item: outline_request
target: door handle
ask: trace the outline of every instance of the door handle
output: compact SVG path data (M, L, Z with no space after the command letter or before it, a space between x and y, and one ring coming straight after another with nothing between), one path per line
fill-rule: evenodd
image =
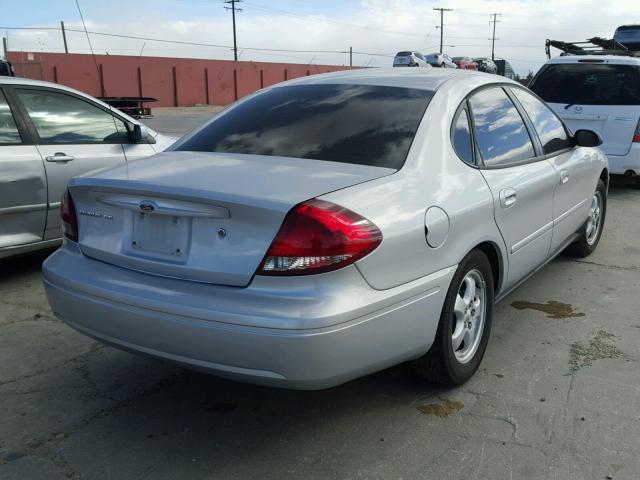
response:
M52 156L46 156L45 159L47 162L62 163L66 163L75 159L74 158L73 156L69 156L62 152L57 152Z
M560 183L561 185L566 184L569 180L570 177L568 171L566 170L561 170L560 173Z
M500 191L499 195L501 206L504 208L508 208L515 204L517 199L517 191L511 188L507 188Z

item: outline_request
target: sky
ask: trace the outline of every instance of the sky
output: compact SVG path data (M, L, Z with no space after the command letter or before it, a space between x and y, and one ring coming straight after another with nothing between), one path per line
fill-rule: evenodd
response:
M613 2L586 0L492 0L488 1L468 0L437 1L423 0L244 0L237 5L243 10L237 13L237 37L240 60L348 65L350 46L354 52L353 65L378 67L391 66L394 53L403 50L414 50L427 54L440 50L440 14L432 8L440 7L453 9L444 14L444 51L452 56L491 57L491 13L500 13L496 29L495 56L510 61L517 73L524 75L530 70L534 72L545 62L544 41L548 38L566 41L580 41L593 36L611 37L618 24L640 23L640 4L635 0L620 0ZM78 0L88 31L212 45L208 46L166 43L149 40L90 35L95 54L130 55L233 59L232 19L222 0ZM83 30L75 0L0 0L0 36L7 36L10 50L64 52L62 36L58 28L63 20L67 29ZM67 31L67 39L70 53L90 53L89 44L83 32ZM287 51L267 51L259 49L291 50Z

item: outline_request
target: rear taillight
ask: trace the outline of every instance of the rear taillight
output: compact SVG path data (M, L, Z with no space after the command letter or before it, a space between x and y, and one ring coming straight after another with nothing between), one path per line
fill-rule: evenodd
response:
M634 135L633 140L631 140L635 143L640 143L640 119L639 119Z
M379 229L370 221L347 209L329 202L314 199L297 205L286 217L257 272L260 275L304 275L332 271L353 263L373 251L382 242L382 235Z
M78 229L76 212L73 200L68 190L66 190L63 196L61 204L60 211L63 232L66 237L76 242L78 241Z

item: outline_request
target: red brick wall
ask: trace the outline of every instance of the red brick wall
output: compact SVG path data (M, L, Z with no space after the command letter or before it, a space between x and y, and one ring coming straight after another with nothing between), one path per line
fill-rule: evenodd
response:
M29 52L9 52L8 56L13 65L16 75L64 84L95 96L143 96L154 97L159 100L148 106L192 106L196 104L226 105L262 87L302 76L349 69L350 67L339 66L215 60L154 57L141 57L110 55L96 55L99 72L91 55Z

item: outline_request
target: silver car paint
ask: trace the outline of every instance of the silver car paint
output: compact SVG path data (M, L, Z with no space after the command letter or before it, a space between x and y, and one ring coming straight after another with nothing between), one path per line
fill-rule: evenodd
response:
M68 181L75 176L119 165L124 165L128 161L152 155L169 147L176 140L147 128L155 143L135 144L88 144L80 145L68 144L46 145L0 145L0 258L53 246L61 242L61 226L59 218L60 200ZM80 91L58 84L15 77L0 77L0 86L13 87L46 88L83 97L86 101L110 109L108 105ZM140 122L119 111L115 114L126 121L136 124ZM54 161L56 153L75 158L67 162Z
M362 72L343 72L295 80L288 83L327 82L395 84L437 90L414 139L404 167L399 171L327 193L319 197L347 207L373 221L383 233L383 242L375 251L352 266L331 273L285 278L256 276L245 288L219 286L154 276L83 257L77 244L68 242L45 262L43 270L46 290L54 312L73 327L118 347L157 356L220 375L258 383L296 388L323 388L424 354L433 342L445 295L458 263L471 250L482 243L496 253L500 272L496 295L501 296L558 253L551 246L555 226L572 215L563 209L575 199L592 195L601 172L607 167L606 157L596 149L576 148L572 161L583 165L584 180L563 183L568 199L554 213L551 200L561 187L559 171L569 160L559 159L555 165L548 158L517 167L490 170L473 168L458 159L450 143L450 129L456 107L476 88L496 83L495 76L479 73L413 69L373 70ZM425 212L432 206L445 211L450 229L443 244L433 249L425 240ZM508 188L518 190L517 208L504 208L500 203L500 192ZM117 180L123 169L111 175L107 171L97 179L80 179L73 188ZM189 192L177 185L154 187L180 196ZM563 246L575 238L573 232L557 241ZM546 200L526 205L536 194L546 196ZM550 221L551 228L538 235L534 223L547 227ZM513 85L517 83L501 79L500 84ZM524 215L541 215L533 219L520 218ZM203 172L195 170L193 177L201 177ZM140 168L151 161L136 162ZM546 172L539 179L537 170ZM443 223L437 225L441 236Z

